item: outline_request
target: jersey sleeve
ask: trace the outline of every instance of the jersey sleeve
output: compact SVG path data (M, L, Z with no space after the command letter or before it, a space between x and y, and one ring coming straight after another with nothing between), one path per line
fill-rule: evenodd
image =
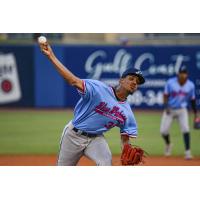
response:
M120 131L121 135L128 135L130 137L137 137L137 127L136 122L134 118L135 117L129 117L126 121L124 125L120 127Z
M82 79L83 89L83 91L81 91L77 89L78 92L82 98L87 99L92 98L97 90L98 87L96 83L93 82L95 81L88 79Z

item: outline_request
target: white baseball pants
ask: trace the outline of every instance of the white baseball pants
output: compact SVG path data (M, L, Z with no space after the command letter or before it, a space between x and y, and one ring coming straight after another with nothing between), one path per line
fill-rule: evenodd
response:
M163 135L168 135L169 133L172 122L175 119L177 119L178 122L182 133L186 133L189 132L189 125L188 112L186 108L182 108L180 109L172 109L170 110L170 114L167 114L166 111L164 111L162 116L160 128L160 133Z
M72 130L74 128L71 122L69 124L65 126L61 139L60 144L60 151L58 157L58 161L57 165L60 166L75 166L83 155L84 155L95 162L97 166L111 166L112 164L112 156L108 145L103 135L92 138L82 135Z

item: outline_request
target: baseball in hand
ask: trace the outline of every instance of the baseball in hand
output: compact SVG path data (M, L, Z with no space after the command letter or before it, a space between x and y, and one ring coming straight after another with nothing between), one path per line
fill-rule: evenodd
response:
M43 44L47 42L47 40L45 36L41 36L38 38L38 42L41 44Z

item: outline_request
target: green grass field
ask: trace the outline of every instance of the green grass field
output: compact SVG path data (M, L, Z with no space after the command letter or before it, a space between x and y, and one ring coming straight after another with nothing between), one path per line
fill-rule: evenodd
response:
M30 111L21 110L21 111L10 111L0 110L0 154L57 154L59 147L59 142L61 134L65 124L72 118L73 114L71 111L47 111L43 110L37 111L36 110ZM163 155L164 144L161 137L160 138L159 127L162 112L141 112L137 111L135 114L139 129L139 137L132 143L142 147L151 155ZM183 155L184 151L182 136L177 123L173 123L171 130L171 138L173 145L173 155ZM118 128L115 128L105 134L109 145L113 154L120 154L120 140ZM191 129L192 140L191 138L192 151L194 155L200 155L200 131ZM192 115L190 118L190 124L192 124Z

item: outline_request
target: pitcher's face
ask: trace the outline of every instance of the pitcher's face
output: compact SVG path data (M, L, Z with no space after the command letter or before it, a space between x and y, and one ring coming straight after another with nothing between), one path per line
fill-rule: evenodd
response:
M137 90L139 82L139 78L137 76L133 75L128 75L125 77L120 79L120 83L121 87L125 90L130 94L132 94Z

